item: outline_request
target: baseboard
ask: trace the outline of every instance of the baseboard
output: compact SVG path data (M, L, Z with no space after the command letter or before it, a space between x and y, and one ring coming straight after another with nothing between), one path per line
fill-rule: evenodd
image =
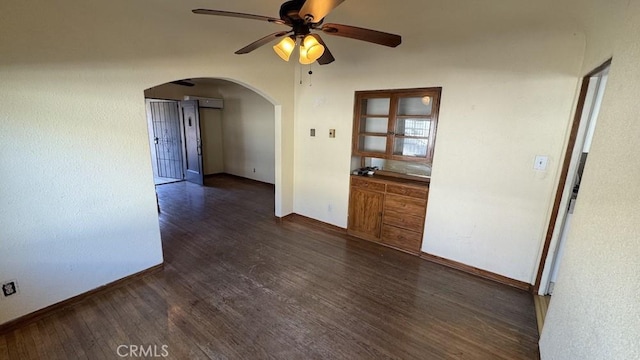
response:
M70 298L10 321L0 325L0 335L14 330L39 320L65 308L75 305L93 296L107 292L131 282L147 276L162 270L165 265L162 263L155 266L104 285L97 288Z
M347 229L324 222L295 213L290 214L285 216L277 219L277 221L281 223L287 221L299 223L304 224L332 232L336 232L342 234L347 234Z
M522 290L529 292L532 292L532 285L524 282L513 279L507 277L458 262L422 252L420 256L422 259L445 266L473 275Z
M238 179L246 180L251 181L270 186L274 187L276 185L271 183L259 180L254 179L247 177L228 173L222 172L223 173L219 173L204 175L205 180L206 179L210 179L218 177L230 177Z

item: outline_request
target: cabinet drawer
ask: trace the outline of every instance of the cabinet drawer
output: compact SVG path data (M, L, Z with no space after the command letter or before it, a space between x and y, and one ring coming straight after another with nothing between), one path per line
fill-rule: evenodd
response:
M411 198L389 194L387 194L385 200L385 210L392 210L404 213L404 214L425 217L426 209L426 200L420 199Z
M397 194L416 198L427 199L428 191L428 187L422 188L417 188L399 185L389 184L387 187L387 192L391 194Z
M424 223L424 217L408 215L405 213L387 209L384 213L383 222L385 224L396 226L405 229L420 232L422 232L423 227Z
M382 242L389 245L409 251L417 253L420 251L422 240L422 235L421 233L398 228L393 226L383 225L382 232Z
M368 180L363 178L352 177L351 180L351 186L369 189L369 190L383 192L385 191L385 184L383 183L371 181Z

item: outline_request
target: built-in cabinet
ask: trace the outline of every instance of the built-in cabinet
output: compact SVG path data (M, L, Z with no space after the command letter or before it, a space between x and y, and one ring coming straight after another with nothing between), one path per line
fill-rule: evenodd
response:
M373 241L411 253L419 254L421 248L428 195L428 184L424 182L381 176L368 177L352 175L350 185L349 217L348 222L348 233L354 236Z
M348 234L418 255L421 250L425 220L440 101L441 87L394 90L358 91L355 95L352 148L352 163L356 174L365 174L376 168L374 176L351 175L348 221Z

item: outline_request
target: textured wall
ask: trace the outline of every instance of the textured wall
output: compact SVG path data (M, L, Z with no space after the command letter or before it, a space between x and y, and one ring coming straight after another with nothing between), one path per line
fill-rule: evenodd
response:
M640 41L640 1L632 0L626 14L623 30L611 39L615 44L610 76L582 183L574 218L558 280L546 319L540 344L542 359L640 359L640 354L640 256L640 188L638 184L640 169L637 152L638 144L640 104L637 98L640 93Z

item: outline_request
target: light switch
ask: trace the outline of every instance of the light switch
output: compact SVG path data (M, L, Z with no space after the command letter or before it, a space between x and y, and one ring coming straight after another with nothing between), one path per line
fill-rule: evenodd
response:
M329 132L329 137L331 138L335 138L335 137L336 133L335 135L336 130L334 129L330 129Z
M534 170L543 171L547 170L548 160L548 156L539 155L535 157Z
M311 128L313 129L310 129L310 135L311 137L315 137L315 129Z

